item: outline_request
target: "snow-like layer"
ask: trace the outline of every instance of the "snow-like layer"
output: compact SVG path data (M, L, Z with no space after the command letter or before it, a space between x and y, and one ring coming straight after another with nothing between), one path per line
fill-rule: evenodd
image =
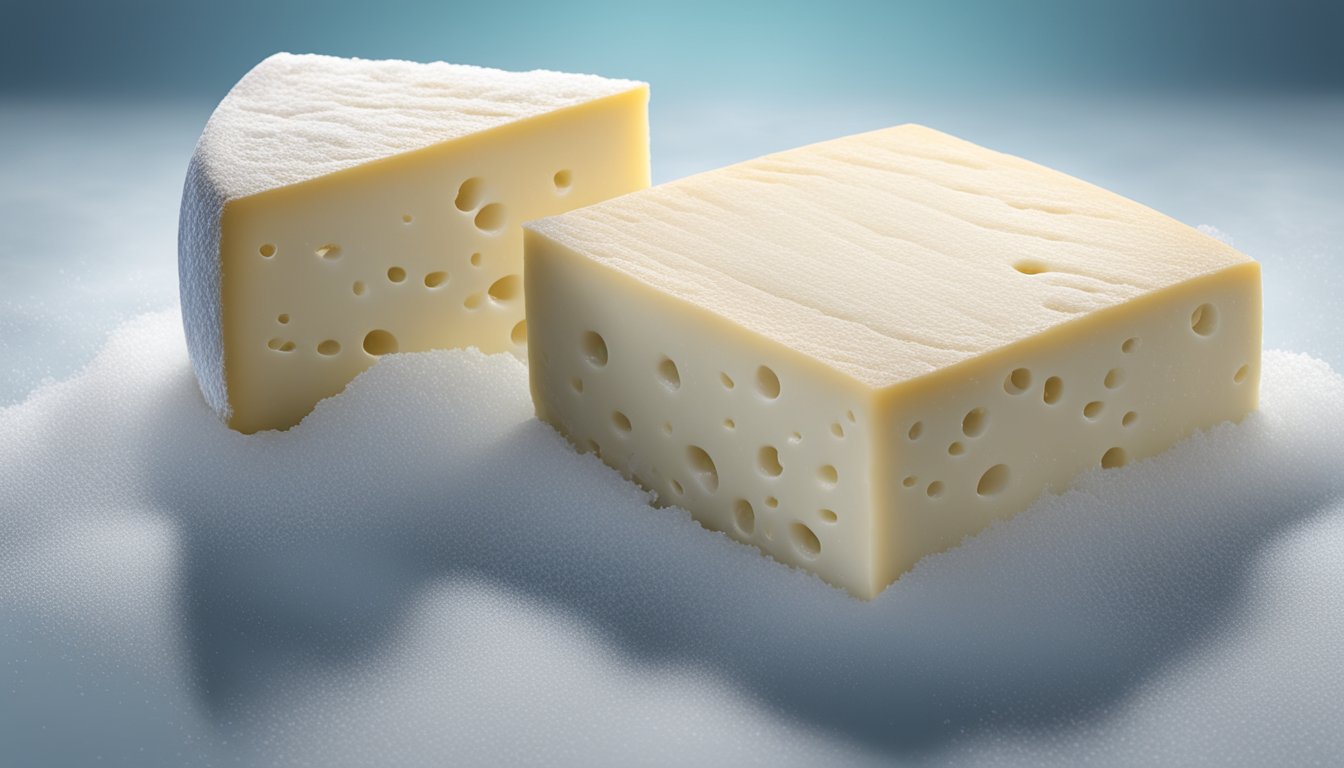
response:
M1344 614L1344 379L1310 357L1273 351L1264 357L1262 411L1189 440L1156 459L1084 476L1076 487L920 566L868 604L698 526L677 509L651 509L640 491L533 419L524 368L514 359L462 350L387 357L292 431L243 436L223 428L198 396L175 314L160 314L124 326L86 371L0 412L0 744L21 763L201 764L222 762L344 764L510 763L839 764L900 760L994 764L1331 762L1344 752Z

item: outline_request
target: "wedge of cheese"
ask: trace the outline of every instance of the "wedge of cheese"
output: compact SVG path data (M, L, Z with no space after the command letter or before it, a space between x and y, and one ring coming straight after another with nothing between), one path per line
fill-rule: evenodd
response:
M922 558L1027 507L1046 489L1062 490L1083 470L1117 467L1156 454L1196 429L1241 417L1257 405L1260 350L1259 265L1227 245L1132 201L1048 169L911 124L805 147L692 177L524 226L530 373L537 414L579 445L698 520L868 599Z
M571 209L648 186L647 85L638 82L542 71L515 73L465 66L278 54L260 63L231 90L208 121L188 169L181 210L179 257L181 298L191 359L206 400L232 428L245 432L289 427L385 353L457 346L522 351L527 335L522 303L521 221Z

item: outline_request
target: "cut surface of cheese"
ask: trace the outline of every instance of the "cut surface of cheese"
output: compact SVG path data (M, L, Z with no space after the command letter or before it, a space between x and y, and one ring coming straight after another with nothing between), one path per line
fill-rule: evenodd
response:
M700 521L868 599L924 557L1025 508L1044 491L1065 489L1082 470L1116 467L1158 453L1196 429L1239 418L1257 405L1260 344L1259 264L1221 242L1136 203L1063 174L919 126L907 125L799 148L681 180L525 225L525 250L531 387L539 417L670 504L685 507Z
M246 432L291 426L385 353L473 345L488 352L525 349L520 222L607 199L649 185L647 86L643 83L545 71L517 73L468 66L278 54L260 63L230 91L209 119L187 171L179 233L179 272L184 321L192 362L207 402L234 428Z

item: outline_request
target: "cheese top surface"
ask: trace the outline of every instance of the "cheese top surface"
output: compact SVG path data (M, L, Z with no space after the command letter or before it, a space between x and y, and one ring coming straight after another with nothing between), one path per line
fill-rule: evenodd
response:
M464 65L277 53L262 61L238 82L214 111L196 148L196 159L222 199L234 199L305 181L592 100L647 86L640 82L550 71L514 72Z
M1232 247L1137 203L1061 173L916 125L906 125L802 147L682 179L526 225L560 245L764 336L870 386L885 387L919 377L1141 295L1251 261Z

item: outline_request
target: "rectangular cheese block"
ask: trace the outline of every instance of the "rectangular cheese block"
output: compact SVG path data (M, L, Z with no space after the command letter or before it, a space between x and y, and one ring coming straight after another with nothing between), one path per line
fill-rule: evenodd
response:
M551 72L516 73L444 64L365 61L281 54L264 61L231 91L208 123L187 177L182 220L182 295L192 358L207 398L232 428L245 432L293 426L321 399L338 393L350 379L388 352L474 346L488 352L523 351L526 340L520 223L648 186L647 87L641 83Z
M874 596L919 560L1029 506L1043 491L1064 489L1085 470L1115 468L1158 453L1194 430L1243 416L1257 405L1260 338L1259 265L1227 245L1132 201L1048 169L910 124L809 146L684 179L524 226L531 386L538 416L670 505L682 506L701 522L867 599Z

